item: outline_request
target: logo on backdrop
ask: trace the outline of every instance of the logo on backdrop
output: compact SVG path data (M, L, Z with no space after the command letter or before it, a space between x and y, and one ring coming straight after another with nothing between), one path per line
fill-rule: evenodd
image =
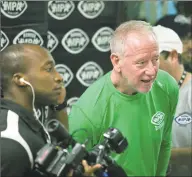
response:
M78 4L78 9L81 14L85 17L89 19L93 19L99 16L103 10L105 6L104 2L102 1L80 1Z
M83 51L88 44L89 42L89 38L87 34L82 30L78 28L75 28L71 30L65 34L61 42L63 46L68 52L73 54L77 54Z
M47 44L47 48L50 52L54 51L57 46L58 46L59 42L57 38L52 32L48 31L48 33L47 40L48 38Z
M28 6L26 1L7 0L5 1L1 1L1 11L3 15L7 17L12 19L17 18L23 14L27 8Z
M13 44L22 43L27 43L36 44L42 46L44 42L40 34L34 30L32 29L26 29L18 33L16 37L14 38L13 43Z
M92 42L96 49L97 49L102 52L106 52L110 50L110 46L109 44L111 37L113 33L113 30L111 28L107 27L103 27L101 28L96 32L92 38Z
M99 78L103 75L103 71L101 67L96 63L91 61L92 62L87 62L79 68L79 69L76 74L77 79L79 80L81 84L88 87L93 83Z
M78 100L78 97L73 97L67 100L67 105L66 109L68 116L70 112L73 104Z
M182 114L181 114L177 117L175 119L176 123L180 124L181 125L186 125L191 123L192 122L192 118L190 114L191 113L184 113Z
M65 87L67 87L70 83L72 80L74 76L70 68L63 64L58 64L54 67L56 68L57 72L60 72L58 73L62 76L64 83Z
M58 1L58 0L56 1L49 1L48 4L48 11L49 15L53 17L53 18L57 20L61 20L65 19L72 13L75 8L75 5L73 1L60 1L62 0Z
M1 43L1 51L5 49L3 48L6 48L9 44L9 40L6 34L1 30L1 41L0 39Z
M41 109L36 109L38 121L39 119L41 122L41 123L45 124L47 120L48 116L48 112L49 108L48 106L44 106L46 107L42 107Z
M155 129L156 131L163 127L164 123L164 119L165 115L163 112L157 111L159 112L156 112L153 116L151 120L151 123L155 125Z

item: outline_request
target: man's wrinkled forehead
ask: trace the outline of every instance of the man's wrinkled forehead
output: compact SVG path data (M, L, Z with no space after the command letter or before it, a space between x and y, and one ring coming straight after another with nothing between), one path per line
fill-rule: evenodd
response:
M146 51L152 52L154 53L158 53L158 44L155 36L152 32L140 33L135 33L133 32L126 37L125 42L125 56L131 56L140 54L145 53L146 53Z

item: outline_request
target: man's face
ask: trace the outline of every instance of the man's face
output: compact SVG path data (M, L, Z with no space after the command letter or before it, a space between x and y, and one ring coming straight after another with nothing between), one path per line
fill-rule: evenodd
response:
M55 62L51 55L48 54L45 50L41 49L36 49L36 51L28 51L28 56L30 56L29 61L29 69L27 73L27 78L33 87L35 91L35 103L40 106L54 104L58 104L58 101L61 95L63 95L63 89L61 85L63 82L62 78L59 74L55 69ZM64 93L64 97L65 95L67 93Z
M172 65L170 60L169 53L168 55L162 52L160 55L160 63L159 68L169 73L170 75L172 72Z
M182 56L184 60L184 62L190 63L189 62L191 63L192 51L192 43L191 38L187 37L189 38L182 39L183 45L183 51Z
M125 40L125 45L124 50L125 48L124 56L122 60L121 67L121 72L124 79L124 84L128 87L134 92L139 92L144 93L149 92L155 79L158 71L159 61L159 56L158 51L159 49L154 36L152 33L147 33L138 35L133 33L128 36L126 42Z

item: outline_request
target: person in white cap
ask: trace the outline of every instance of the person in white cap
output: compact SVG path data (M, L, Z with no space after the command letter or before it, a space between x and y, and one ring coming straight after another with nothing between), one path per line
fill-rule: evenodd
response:
M191 172L192 140L192 119L191 96L191 85L192 81L191 77L191 73L185 71L182 61L181 55L183 51L183 45L179 37L176 32L169 28L160 25L152 27L153 28L158 40L160 52L160 68L166 71L174 77L178 83L180 88L179 95L179 99L173 123L172 140L172 146L173 146L172 150L171 161L170 161L172 169L170 175L171 176L191 176Z

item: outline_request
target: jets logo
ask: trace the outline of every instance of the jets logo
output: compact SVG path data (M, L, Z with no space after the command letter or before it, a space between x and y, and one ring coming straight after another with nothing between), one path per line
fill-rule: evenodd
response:
M76 75L77 79L79 80L81 84L88 87L89 86L93 83L99 78L103 75L103 71L99 65L97 63L93 62L88 62L86 63L80 67Z
M107 27L103 27L101 28L96 32L92 38L92 42L95 47L96 48L100 51L102 52L106 52L110 50L110 44L109 44L111 37L113 33L113 30L111 28Z
M1 30L1 41L0 39L1 43L1 51L9 45L9 40L6 34Z
M1 1L1 11L3 15L11 19L17 18L23 14L27 8L28 6L27 7L27 2L25 1L17 1L11 0L7 0L5 1Z
M42 121L40 122L44 124L45 124L47 120L48 116L48 112L49 108L48 106L44 106L46 107L42 107L41 109L36 109L37 116L38 120Z
M102 1L80 1L78 4L78 9L81 14L85 17L89 19L93 19L100 15L103 10L105 6L104 2Z
M78 98L79 97L73 97L67 100L67 105L66 109L68 116L70 112L73 104L77 102Z
M54 19L61 20L66 19L73 11L75 7L74 2L72 1L68 1L59 0L55 1L49 1L48 4L48 11L49 15L53 17Z
M52 32L48 31L48 33L47 40L48 38L47 44L47 48L50 52L54 51L56 47L57 47L59 42L57 38Z
M62 76L64 83L65 87L67 87L69 85L73 78L74 77L72 71L71 72L70 68L63 64L57 64L55 67L58 73Z
M63 38L61 42L63 46L68 52L73 54L77 54L83 51L88 44L89 42L89 38L87 34L82 30L77 28L70 30Z
M175 120L178 124L182 125L186 125L191 123L192 121L192 119L189 113L184 113L175 118Z
M42 46L44 42L42 38L39 33L32 29L26 29L22 31L18 34L17 35L14 39L13 42L13 44L22 43L27 43L36 44Z
M164 119L165 115L163 112L157 111L159 112L156 112L153 116L151 120L151 123L155 125L155 127L156 131L163 127L164 123Z

